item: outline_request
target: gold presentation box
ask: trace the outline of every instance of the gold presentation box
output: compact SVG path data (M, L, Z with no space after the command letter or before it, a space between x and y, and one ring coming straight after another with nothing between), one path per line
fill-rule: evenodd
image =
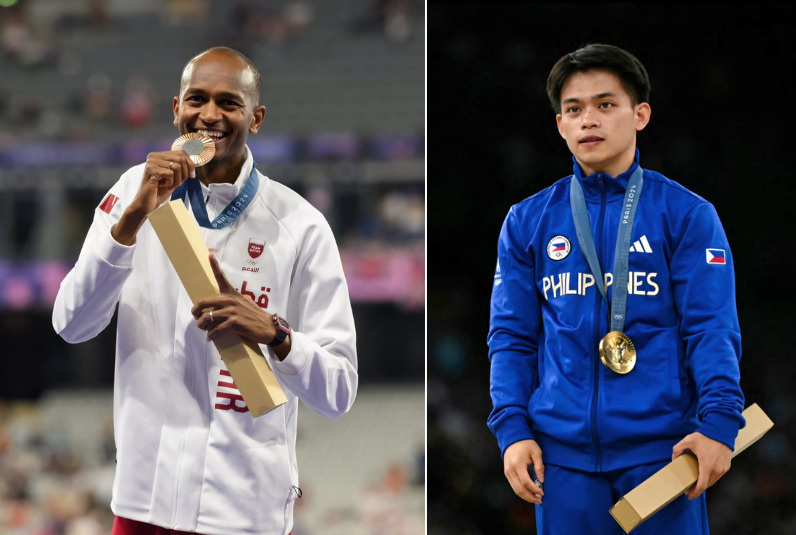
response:
M199 232L198 227L189 214L182 200L177 199L164 204L149 214L148 218L189 296L194 305L201 298L218 295L219 289L209 261L209 251ZM286 397L258 345L231 332L218 335L213 341L253 417L259 416L286 402Z
M686 452L633 489L610 509L610 513L626 533L630 533L635 528L681 495L690 487L695 484L698 478L698 463L695 455L690 452ZM758 440L773 427L773 423L756 403L744 410L743 415L746 420L746 426L739 431L736 439L733 458Z

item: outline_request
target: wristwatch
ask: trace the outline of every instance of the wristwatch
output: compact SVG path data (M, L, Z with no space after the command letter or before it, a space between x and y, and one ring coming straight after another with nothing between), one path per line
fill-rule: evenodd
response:
M272 317L277 330L275 338L267 344L271 347L276 347L283 343L291 331L291 326L286 320L275 313Z

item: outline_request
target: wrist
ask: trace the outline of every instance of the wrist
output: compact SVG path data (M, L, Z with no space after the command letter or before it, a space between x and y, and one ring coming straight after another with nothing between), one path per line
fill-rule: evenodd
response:
M113 229L112 234L113 238L118 242L124 245L132 245L135 241L136 236L138 231L141 227L146 219L146 213L138 211L129 206L123 213L120 219Z
M291 332L291 326L286 320L275 313L271 316L276 330L274 338L268 343L269 347L275 348L283 344L290 334Z

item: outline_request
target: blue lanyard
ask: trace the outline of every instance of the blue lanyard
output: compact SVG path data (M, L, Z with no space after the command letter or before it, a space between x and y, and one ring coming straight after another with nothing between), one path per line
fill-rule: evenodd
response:
M251 173L245 185L239 193L215 219L211 222L208 217L202 191L202 187L198 178L189 179L173 191L171 198L173 200L180 198L184 201L188 196L195 217L199 225L205 228L222 229L232 223L245 209L251 201L259 186L259 178L256 168L256 164L253 164Z
M613 270L613 282L612 303L608 302L604 277L598 260L583 191L577 177L573 175L571 180L570 201L579 244L595 278L595 283L609 307L611 311L610 319L611 331L623 331L626 313L629 272L629 253L633 224L643 182L643 171L639 165L629 179L621 214L617 236Z

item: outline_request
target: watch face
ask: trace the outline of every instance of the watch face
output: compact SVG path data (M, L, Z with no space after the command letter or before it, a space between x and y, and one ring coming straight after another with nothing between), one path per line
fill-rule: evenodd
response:
M289 332L290 330L290 324L283 318L279 317L278 320L280 329Z

